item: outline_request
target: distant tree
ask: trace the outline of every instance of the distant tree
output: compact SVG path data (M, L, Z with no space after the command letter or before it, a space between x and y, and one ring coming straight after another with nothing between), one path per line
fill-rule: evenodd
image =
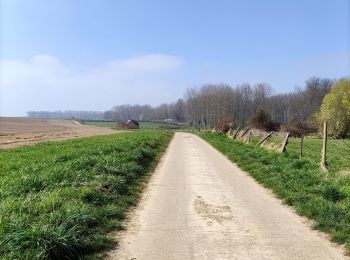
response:
M349 133L350 129L350 79L343 79L333 84L333 85L329 93L325 97L322 104L320 114L320 119L328 121L330 126L333 133L341 137L345 137Z
M252 116L250 118L248 123L250 127L256 128L261 130L270 131L278 131L280 127L280 123L276 122L277 121L272 120L271 115L266 112L265 110L259 109L258 109L256 113Z
M181 122L185 121L185 104L183 100L184 99L178 99L178 100L174 105L174 116L173 116L175 120Z
M72 118L79 120L100 120L104 119L104 113L101 111L29 111L28 113L27 111L27 116L33 118L57 119L74 119Z
M309 121L305 121L296 115L292 115L288 123L284 125L283 126L283 130L287 132L289 132L290 136L295 137L303 137L309 134L317 132L317 127L314 127Z

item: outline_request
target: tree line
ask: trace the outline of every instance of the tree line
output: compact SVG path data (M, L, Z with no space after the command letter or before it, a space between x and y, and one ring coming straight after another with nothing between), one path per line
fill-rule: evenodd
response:
M314 77L306 81L305 89L296 89L293 93L275 94L271 86L265 83L260 83L255 85L243 84L235 87L225 84L205 85L199 89L193 88L187 90L186 95L186 103L187 121L192 127L213 128L224 122L230 122L237 126L245 127L251 117L258 109L263 110L270 114L273 120L282 123L286 123L290 120L292 116L296 116L302 120L312 120L316 112L318 112L324 97L329 91L334 81L329 79L323 79Z
M167 119L172 119L179 122L185 122L186 118L185 109L186 105L184 99L179 99L175 102L169 104L165 103L155 107L148 105L131 105L127 104L114 106L111 110L105 111L103 116L105 120L124 121L130 119L141 120L146 121L157 120L161 121Z
M100 111L77 111L69 110L67 111L31 111L27 112L27 116L32 118L53 119L71 119L90 120L103 120L104 118L104 112Z
M113 106L110 110L104 111L76 111L72 110L64 111L28 111L27 116L31 118L54 119L66 119L89 120L97 120L120 121L125 121L131 119L149 121L155 120L159 120L172 119L179 122L185 122L186 118L185 109L186 105L183 99L179 98L176 102L167 104L167 103L162 104L158 106L153 107L149 105L132 105L128 104L120 105Z
M231 86L227 84L211 84L205 85L199 88L188 88L183 99L179 98L176 102L170 103L165 103L155 107L148 105L117 105L108 110L103 112L95 111L57 111L53 112L43 111L38 112L34 111L28 112L28 117L45 118L51 118L93 120L103 120L124 121L130 119L149 121L150 120L159 120L172 119L179 122L187 122L189 126L199 128L212 128L216 127L223 122L229 122L236 126L245 127L252 116L259 110L263 110L270 115L274 121L284 124L288 123L292 118L304 121L313 121L317 112L319 112L323 99L330 90L335 80L324 78L319 78L313 77L306 81L304 87L289 93L282 93L276 94L270 85L266 83L261 83L253 85L249 84L243 84L236 86Z
M312 120L315 114L320 108L323 99L330 89L335 80L314 77L307 80L304 88L299 88L290 93L276 94L270 85L266 83L261 83L254 85L244 84L234 87L227 84L211 84L205 85L199 88L188 88L184 96L184 99L180 99L176 102L169 104L165 103L159 106L153 107L149 105L121 105L115 106L110 110L104 112L104 119L107 120L123 121L131 118L138 120L164 120L170 118L180 122L187 122L191 127L202 128L214 128L223 121L233 123L234 125L243 127L247 125L249 119L259 108L270 114L273 120L282 123L287 123L293 117L298 117L301 121Z

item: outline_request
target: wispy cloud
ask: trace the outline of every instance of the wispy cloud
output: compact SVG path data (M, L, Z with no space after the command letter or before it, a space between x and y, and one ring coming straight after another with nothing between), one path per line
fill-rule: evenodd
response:
M237 62L233 64L210 63L191 64L191 60L184 60L177 56L162 54L152 54L108 61L94 67L84 70L65 64L56 57L48 55L37 55L28 60L6 60L0 61L0 115L24 115L27 110L60 110L71 109L94 110L105 110L116 104L129 103L149 103L154 105L163 102L174 101L184 94L186 87L200 86L206 83L226 82L234 86L246 82L250 83L267 82L271 84L276 93L292 91L295 86L304 86L304 81L313 76L336 78L350 75L350 50L339 52L301 58L296 57L293 61L283 60L267 63L263 59L244 63Z
M180 57L162 54L148 54L150 55L139 56L105 62L99 66L83 71L78 71L63 63L56 57L48 55L37 55L28 60L8 60L0 61L0 89L1 97L0 115L24 115L27 110L35 110L76 109L106 109L117 103L153 103L169 99L174 87L169 79L170 75L180 68L183 62Z

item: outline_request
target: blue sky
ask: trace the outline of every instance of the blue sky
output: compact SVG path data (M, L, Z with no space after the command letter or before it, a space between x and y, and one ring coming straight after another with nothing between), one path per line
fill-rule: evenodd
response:
M182 97L186 88L221 82L232 84L267 82L278 92L292 91L296 86L303 86L305 80L313 76L336 78L350 75L350 0L343 0L245 1L198 1L161 1L63 0L1 0L0 84L0 115L24 115L27 110L64 110L68 109L105 110L116 104L129 103L149 103L155 105Z

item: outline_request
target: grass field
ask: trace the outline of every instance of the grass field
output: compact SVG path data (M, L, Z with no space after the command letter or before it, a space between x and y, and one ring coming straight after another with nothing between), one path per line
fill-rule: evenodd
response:
M299 152L299 139L291 139L288 148L288 154L281 154L276 152L268 151L253 144L247 145L235 140L230 140L224 135L206 132L197 132L198 135L210 143L234 162L241 168L251 174L255 179L266 187L269 188L288 204L294 206L300 214L315 220L315 228L330 233L333 241L346 245L347 251L350 252L350 148L342 141L333 139L329 141L329 173L320 172L320 153L322 144L322 140L318 139L306 139L305 144L305 156L302 160L298 158ZM271 140L276 142L280 140Z
M173 133L166 131L138 131L106 136L91 137L59 142L50 142L8 150L0 150L0 259L76 259L82 256L92 255L98 258L98 253L114 245L113 237L109 233L121 228L121 223L129 206L135 203L144 182L170 140Z
M121 128L115 123L117 122L111 121L98 121L86 120L82 120L84 121L79 121L83 124L87 125L91 125L103 127L106 127L119 130L123 128Z
M140 129L149 129L153 130L158 129L180 129L186 127L186 124L180 123L179 124L173 123L166 123L158 121L139 121L140 125ZM88 120L84 121L81 121L82 124L98 126L105 127L107 127L118 130L123 129L114 121L93 121Z
M165 125L161 122L147 121L140 121L140 128L143 129L156 129L163 128L161 127Z

